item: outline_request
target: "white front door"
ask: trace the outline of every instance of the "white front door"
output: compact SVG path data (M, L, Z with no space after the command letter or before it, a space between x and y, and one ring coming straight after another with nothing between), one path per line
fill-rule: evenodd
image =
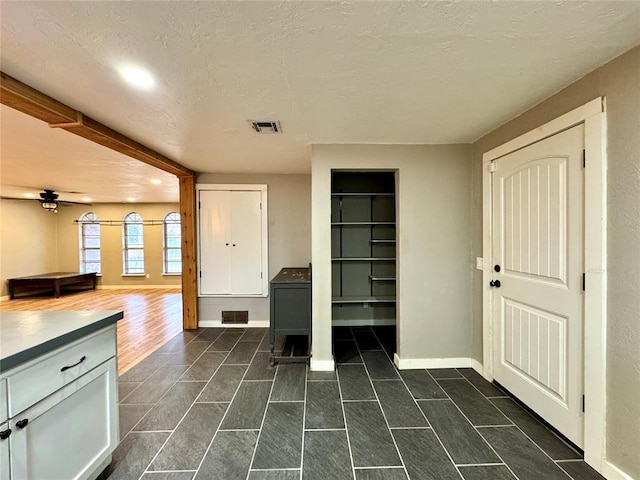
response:
M584 125L579 125L495 160L492 184L492 257L494 264L484 268L491 268L493 281L500 281L493 287L494 357L494 378L578 446L583 446L583 293L582 289L584 257L584 179L582 159L584 144Z

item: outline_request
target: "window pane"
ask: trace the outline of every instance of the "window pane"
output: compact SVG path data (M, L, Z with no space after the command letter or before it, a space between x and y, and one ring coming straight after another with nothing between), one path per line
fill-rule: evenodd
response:
M86 237L85 240L85 248L99 248L100 246L100 238L98 237Z
M167 266L167 270L166 273L181 273L181 262L169 262Z
M100 273L100 263L86 263L85 266L84 272L87 273Z
M128 251L128 259L131 260L143 260L143 250L137 249L133 250L133 249L129 250Z
M167 259L170 261L180 260L181 258L181 250L177 249L171 249L167 250Z
M143 245L143 238L142 236L134 235L128 235L127 238L127 246L130 247L142 247Z
M100 251L95 249L90 249L92 250L85 250L84 255L85 261L90 262L99 262L100 260Z
M178 237L168 237L166 240L166 246L172 248L180 248L181 244L181 239Z
M180 236L181 234L181 227L179 223L178 224L174 224L168 223L170 224L166 224L166 232L168 236Z
M97 224L83 224L84 234L88 236L99 236L100 232L100 226Z

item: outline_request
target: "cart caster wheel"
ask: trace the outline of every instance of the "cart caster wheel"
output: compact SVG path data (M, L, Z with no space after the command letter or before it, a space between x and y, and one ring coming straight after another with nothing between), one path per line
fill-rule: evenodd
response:
M269 363L271 367L275 366L275 361L274 357L270 357L269 362Z

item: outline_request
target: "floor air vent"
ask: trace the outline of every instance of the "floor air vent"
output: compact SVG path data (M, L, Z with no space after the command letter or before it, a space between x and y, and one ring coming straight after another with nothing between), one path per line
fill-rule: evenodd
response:
M222 324L248 324L248 311L222 311Z

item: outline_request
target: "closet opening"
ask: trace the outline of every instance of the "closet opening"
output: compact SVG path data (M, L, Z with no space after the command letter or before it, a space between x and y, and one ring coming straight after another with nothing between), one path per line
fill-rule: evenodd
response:
M396 291L397 277L396 254L396 171L375 171L333 170L332 174L331 197L332 316L334 358L337 363L359 363L360 352L366 350L386 350L391 360L396 350Z

